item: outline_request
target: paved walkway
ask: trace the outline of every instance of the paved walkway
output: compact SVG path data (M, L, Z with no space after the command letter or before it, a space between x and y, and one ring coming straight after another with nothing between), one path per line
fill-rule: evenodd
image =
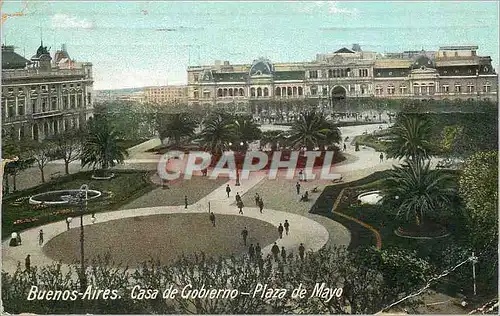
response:
M292 222L301 224L294 226L289 235L277 240L278 245L285 248L289 252L296 252L300 243L304 243L306 250L317 251L325 245L329 237L328 231L320 224L301 215L267 209L262 215L257 208L244 207L244 215L238 215L238 209L233 205L235 192L239 192L241 196L264 178L264 173L250 179L243 181L239 187L234 186L234 180L231 180L186 209L182 206L172 206L131 209L97 214L97 222L105 222L129 217L176 213L208 213L208 204L215 214L222 214L249 217L265 221L276 227L286 219ZM46 256L38 244L38 231L43 228L45 242L66 231L66 224L64 220L35 228L22 232L23 245L16 247L8 247L9 239L2 243L2 269L7 272L14 272L19 261L24 266L24 260L27 254L31 255L31 265L49 265L54 261ZM228 199L225 189L227 183L232 187L232 196ZM91 225L90 214L83 217L84 225ZM78 230L79 219L75 218L71 226ZM272 245L268 245L262 249L264 255L268 254Z

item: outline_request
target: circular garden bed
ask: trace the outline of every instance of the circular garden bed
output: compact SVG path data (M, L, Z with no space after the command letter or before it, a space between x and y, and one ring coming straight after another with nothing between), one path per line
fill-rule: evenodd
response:
M421 225L411 224L413 225L407 225L398 228L394 231L396 235L404 238L417 239L430 239L441 238L451 235L446 228L438 224L430 222L432 223L425 223Z
M78 188L73 190L64 190L50 191L42 193L37 194L29 198L29 203L32 204L58 205L61 205L69 203L68 199L75 196L81 192ZM96 199L102 195L101 191L93 190L87 190L88 200Z

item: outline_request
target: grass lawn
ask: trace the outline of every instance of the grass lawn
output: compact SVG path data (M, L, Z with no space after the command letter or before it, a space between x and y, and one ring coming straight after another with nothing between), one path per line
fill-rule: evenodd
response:
M146 171L124 170L114 170L115 177L110 180L91 180L92 171L77 173L62 177L56 180L26 190L20 191L10 195L2 201L2 238L5 238L15 231L21 231L33 227L56 221L63 220L69 216L74 217L78 207L66 205L58 206L48 206L42 209L35 209L28 201L30 196L40 193L54 190L71 189L77 189L83 184L88 184L90 189L95 189L104 193L101 197L87 203L89 212L97 212L117 210L121 205L125 204L145 194L157 186L149 182L149 175ZM30 218L34 221L17 224L13 224L17 220L23 220Z
M365 146L370 147L374 149L378 152L385 152L387 148L386 142L380 141L378 140L378 136L368 135L360 135L355 137L351 143L354 146L356 142L357 143L361 146Z

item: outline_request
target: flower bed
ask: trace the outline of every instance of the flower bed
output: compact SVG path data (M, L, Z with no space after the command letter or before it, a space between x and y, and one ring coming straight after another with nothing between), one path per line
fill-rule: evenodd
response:
M409 225L405 227L399 227L393 232L398 236L405 238L426 239L441 238L450 235L446 228L440 225L433 223L426 223L428 224L416 225Z

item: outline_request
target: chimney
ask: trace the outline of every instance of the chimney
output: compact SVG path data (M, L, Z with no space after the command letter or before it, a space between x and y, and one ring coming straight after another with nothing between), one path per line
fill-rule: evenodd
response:
M62 51L66 52L67 51L66 44L62 44L61 49Z
M229 66L230 65L229 61L224 61L224 66Z

